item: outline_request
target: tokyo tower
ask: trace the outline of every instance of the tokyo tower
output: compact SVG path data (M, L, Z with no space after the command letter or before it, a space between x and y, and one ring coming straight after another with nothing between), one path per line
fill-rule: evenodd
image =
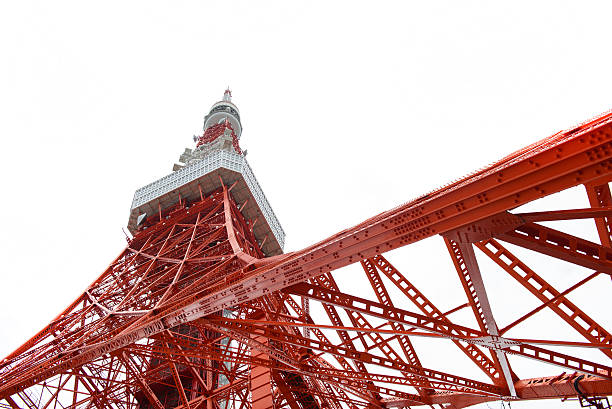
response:
M7 409L163 409L342 409L432 407L456 409L498 400L562 399L591 408L610 408L607 396L612 394L612 335L604 327L611 313L581 307L589 300L589 286L609 286L612 269L612 112L543 139L465 177L337 233L299 251L283 253L285 234L239 146L243 125L229 88L204 118L203 135L196 137L194 149L186 149L170 174L137 190L130 209L128 244L91 285L44 328L0 362L0 406ZM440 273L445 283L453 283L458 298L423 288L424 273L412 268L410 262L416 256L426 259L446 258L449 269ZM569 206L562 200L544 202L550 207L539 211L523 211L539 199L579 188L589 206ZM440 253L420 251L401 255L426 239L438 242ZM570 272L571 284L561 287L554 281L561 265ZM577 221L592 232L589 240L569 231ZM544 314L555 324L540 332L532 323ZM530 302L513 304L514 291L522 291ZM495 269L498 278L494 289L487 273ZM548 261L532 265L533 255Z

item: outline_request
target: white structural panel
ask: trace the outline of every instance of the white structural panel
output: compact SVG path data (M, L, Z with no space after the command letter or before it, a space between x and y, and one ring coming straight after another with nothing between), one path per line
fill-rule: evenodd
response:
M182 198L193 200L199 196L198 184L204 193L208 193L221 186L219 175L226 185L237 181L239 182L232 191L235 200L240 203L248 202L242 212L246 218L252 220L259 219L254 231L256 238L261 242L267 236L264 252L268 255L280 254L284 245L285 234L250 167L244 156L228 150L217 150L210 153L200 160L194 162L135 191L128 227L133 234L137 229L136 223L139 216L145 213L149 216L156 214L160 205L163 210L179 202L179 193Z

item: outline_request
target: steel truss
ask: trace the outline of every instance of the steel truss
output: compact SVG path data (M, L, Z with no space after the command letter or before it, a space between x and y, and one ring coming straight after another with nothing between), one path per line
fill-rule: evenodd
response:
M221 181L222 188L192 203L182 200L139 231L109 267L72 303L46 327L0 363L0 396L10 408L107 408L261 409L285 407L295 409L432 406L460 408L491 400L577 398L584 402L603 402L594 397L612 394L612 335L571 296L598 277L612 275L612 198L608 183L612 178L612 115L608 114L529 146L480 171L401 206L378 215L300 251L266 258L253 234L254 221L245 219L232 196L232 188ZM408 273L392 265L382 254L439 234L465 297L462 304L446 312L433 302L437 295L418 289ZM538 300L538 306L508 323L498 323L493 313L493 300L482 276L482 256L498 266L508 283L521 286ZM582 341L558 339L556 332L545 338L507 337L544 309L550 311L581 337ZM566 289L557 288L540 272L530 268L520 252L521 248L577 266L575 284ZM432 368L420 353L418 340L445 340L477 370L476 376L454 371L451 356L443 368ZM585 188L590 207L521 213L512 210L537 199L581 185ZM590 218L599 244L541 223ZM513 369L516 357L525 358L551 371L553 376L523 379ZM361 288L353 284L356 273L336 270L351 264L361 267ZM600 359L587 359L582 355L586 347L600 350ZM471 322L452 318L452 314L471 315ZM571 356L558 348L573 346Z

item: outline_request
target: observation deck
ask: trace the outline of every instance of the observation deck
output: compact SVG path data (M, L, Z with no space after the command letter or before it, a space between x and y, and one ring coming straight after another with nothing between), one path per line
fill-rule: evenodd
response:
M254 174L237 142L242 128L234 125L240 121L231 110L215 110L220 104L216 103L211 110L212 114L206 116L204 133L194 150L186 149L180 158L181 164L176 164L172 173L136 190L130 210L128 229L134 235L146 217L156 217L162 211L182 201L193 202L200 200L200 195L207 195L224 185L229 187L235 184L230 193L238 205L245 219L251 221L254 234L265 256L274 256L283 253L285 234ZM210 117L214 115L217 122L211 124ZM223 105L233 105L228 99ZM237 128L238 134L233 130Z

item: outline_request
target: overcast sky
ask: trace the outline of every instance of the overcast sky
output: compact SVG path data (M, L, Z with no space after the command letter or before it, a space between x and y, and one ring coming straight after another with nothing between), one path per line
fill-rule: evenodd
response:
M124 228L134 190L170 172L184 147L193 147L192 134L201 133L203 117L229 84L241 113L244 128L241 144L264 191L287 234L286 251L296 250L483 166L519 148L612 108L611 2L478 2L468 1L406 2L263 2L239 1L119 2L7 1L0 3L0 171L2 175L0 249L0 355L5 356L41 328L81 292L125 246ZM562 209L585 203L581 190L549 204ZM518 408L580 407L575 401L512 404ZM559 286L563 289L585 276L575 273ZM543 374L558 374L560 369L546 366ZM454 271L447 271L454 287L459 286ZM599 312L601 321L610 323L609 314ZM608 364L600 353L596 359Z

